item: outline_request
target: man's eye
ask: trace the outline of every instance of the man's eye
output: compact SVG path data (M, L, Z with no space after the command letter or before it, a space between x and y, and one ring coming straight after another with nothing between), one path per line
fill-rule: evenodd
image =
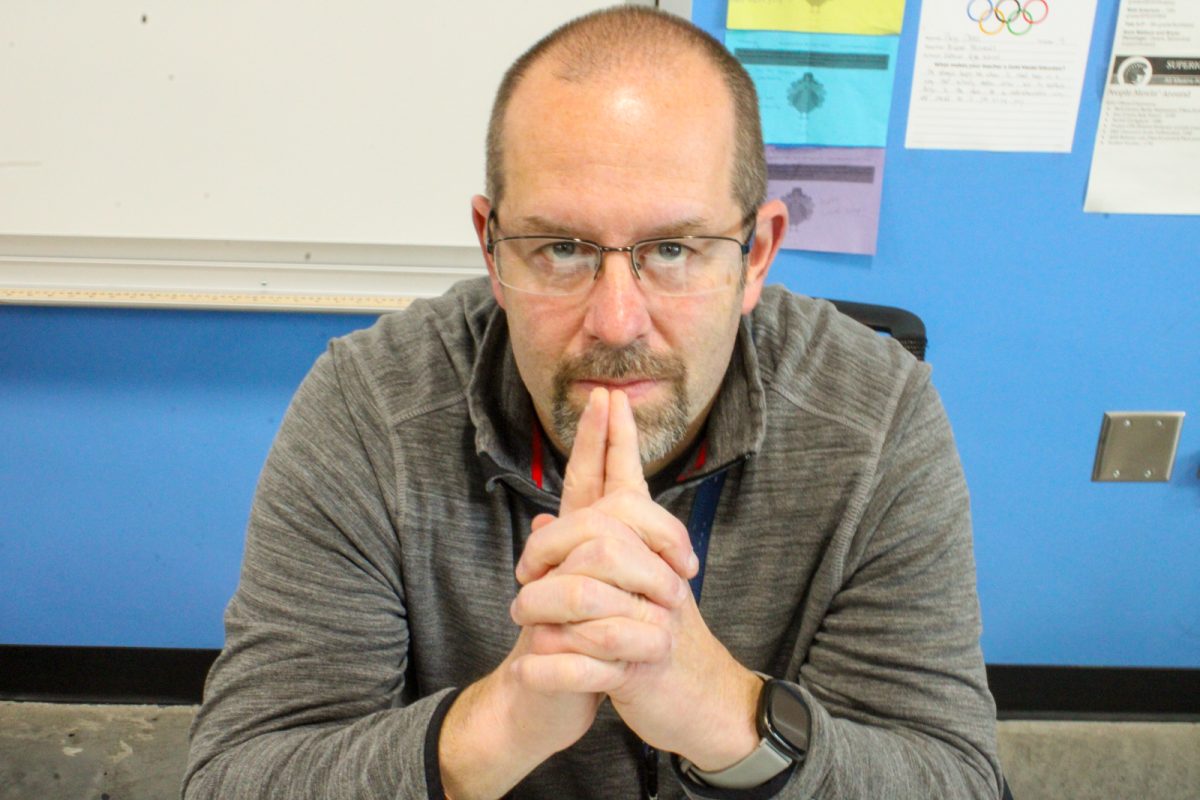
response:
M564 259L573 257L577 251L577 245L573 242L562 241L550 245L550 253L556 258Z
M663 258L668 259L673 259L678 258L684 254L685 247L680 242L663 242L658 245L658 255Z
M664 265L678 264L688 260L693 251L682 242L678 241L662 241L654 244L646 256L647 260Z

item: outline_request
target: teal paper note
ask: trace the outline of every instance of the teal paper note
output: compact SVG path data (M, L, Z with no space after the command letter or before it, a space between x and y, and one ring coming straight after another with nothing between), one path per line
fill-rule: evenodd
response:
M729 30L724 43L745 66L758 90L765 138L768 144L883 147L886 142L898 37Z

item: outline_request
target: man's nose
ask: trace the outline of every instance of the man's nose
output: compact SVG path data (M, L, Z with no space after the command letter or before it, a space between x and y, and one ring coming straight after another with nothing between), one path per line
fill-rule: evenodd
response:
M618 347L630 344L645 334L649 327L649 317L645 294L632 266L631 254L627 252L607 252L603 254L602 265L588 296L588 307L585 319L585 330L590 336L609 346Z

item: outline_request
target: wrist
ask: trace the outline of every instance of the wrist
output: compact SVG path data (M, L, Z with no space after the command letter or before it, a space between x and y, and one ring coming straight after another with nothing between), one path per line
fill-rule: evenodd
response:
M793 769L805 761L811 736L811 715L808 704L799 688L793 684L763 676L764 682L755 716L760 742L753 752L735 764L717 771L706 771L684 760L680 764L681 772L702 784L724 788L741 789L766 785L785 773L790 774Z
M535 737L522 736L513 685L506 685L506 665L466 688L452 704L444 720L438 744L438 759L444 791L447 797L462 800L500 797L551 754Z
M761 740L757 726L756 715L759 698L765 682L760 676L738 665L736 676L725 696L727 701L725 710L720 719L709 728L713 735L710 740L690 754L681 753L689 762L705 772L720 771L739 762L757 749Z

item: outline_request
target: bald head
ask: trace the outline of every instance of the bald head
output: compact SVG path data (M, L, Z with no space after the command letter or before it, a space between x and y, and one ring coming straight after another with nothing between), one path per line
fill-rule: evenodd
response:
M733 199L747 216L765 200L767 178L757 100L753 83L743 68L721 44L680 17L642 7L620 6L583 16L560 27L530 48L509 68L500 84L491 114L487 140L487 192L494 205L499 205L505 190L504 137L512 97L531 72L548 73L553 79L569 83L585 83L627 74L650 73L670 76L686 63L694 63L698 58L713 69L715 91L727 91L734 116L734 148L731 181ZM710 102L712 97L696 97L697 102Z

